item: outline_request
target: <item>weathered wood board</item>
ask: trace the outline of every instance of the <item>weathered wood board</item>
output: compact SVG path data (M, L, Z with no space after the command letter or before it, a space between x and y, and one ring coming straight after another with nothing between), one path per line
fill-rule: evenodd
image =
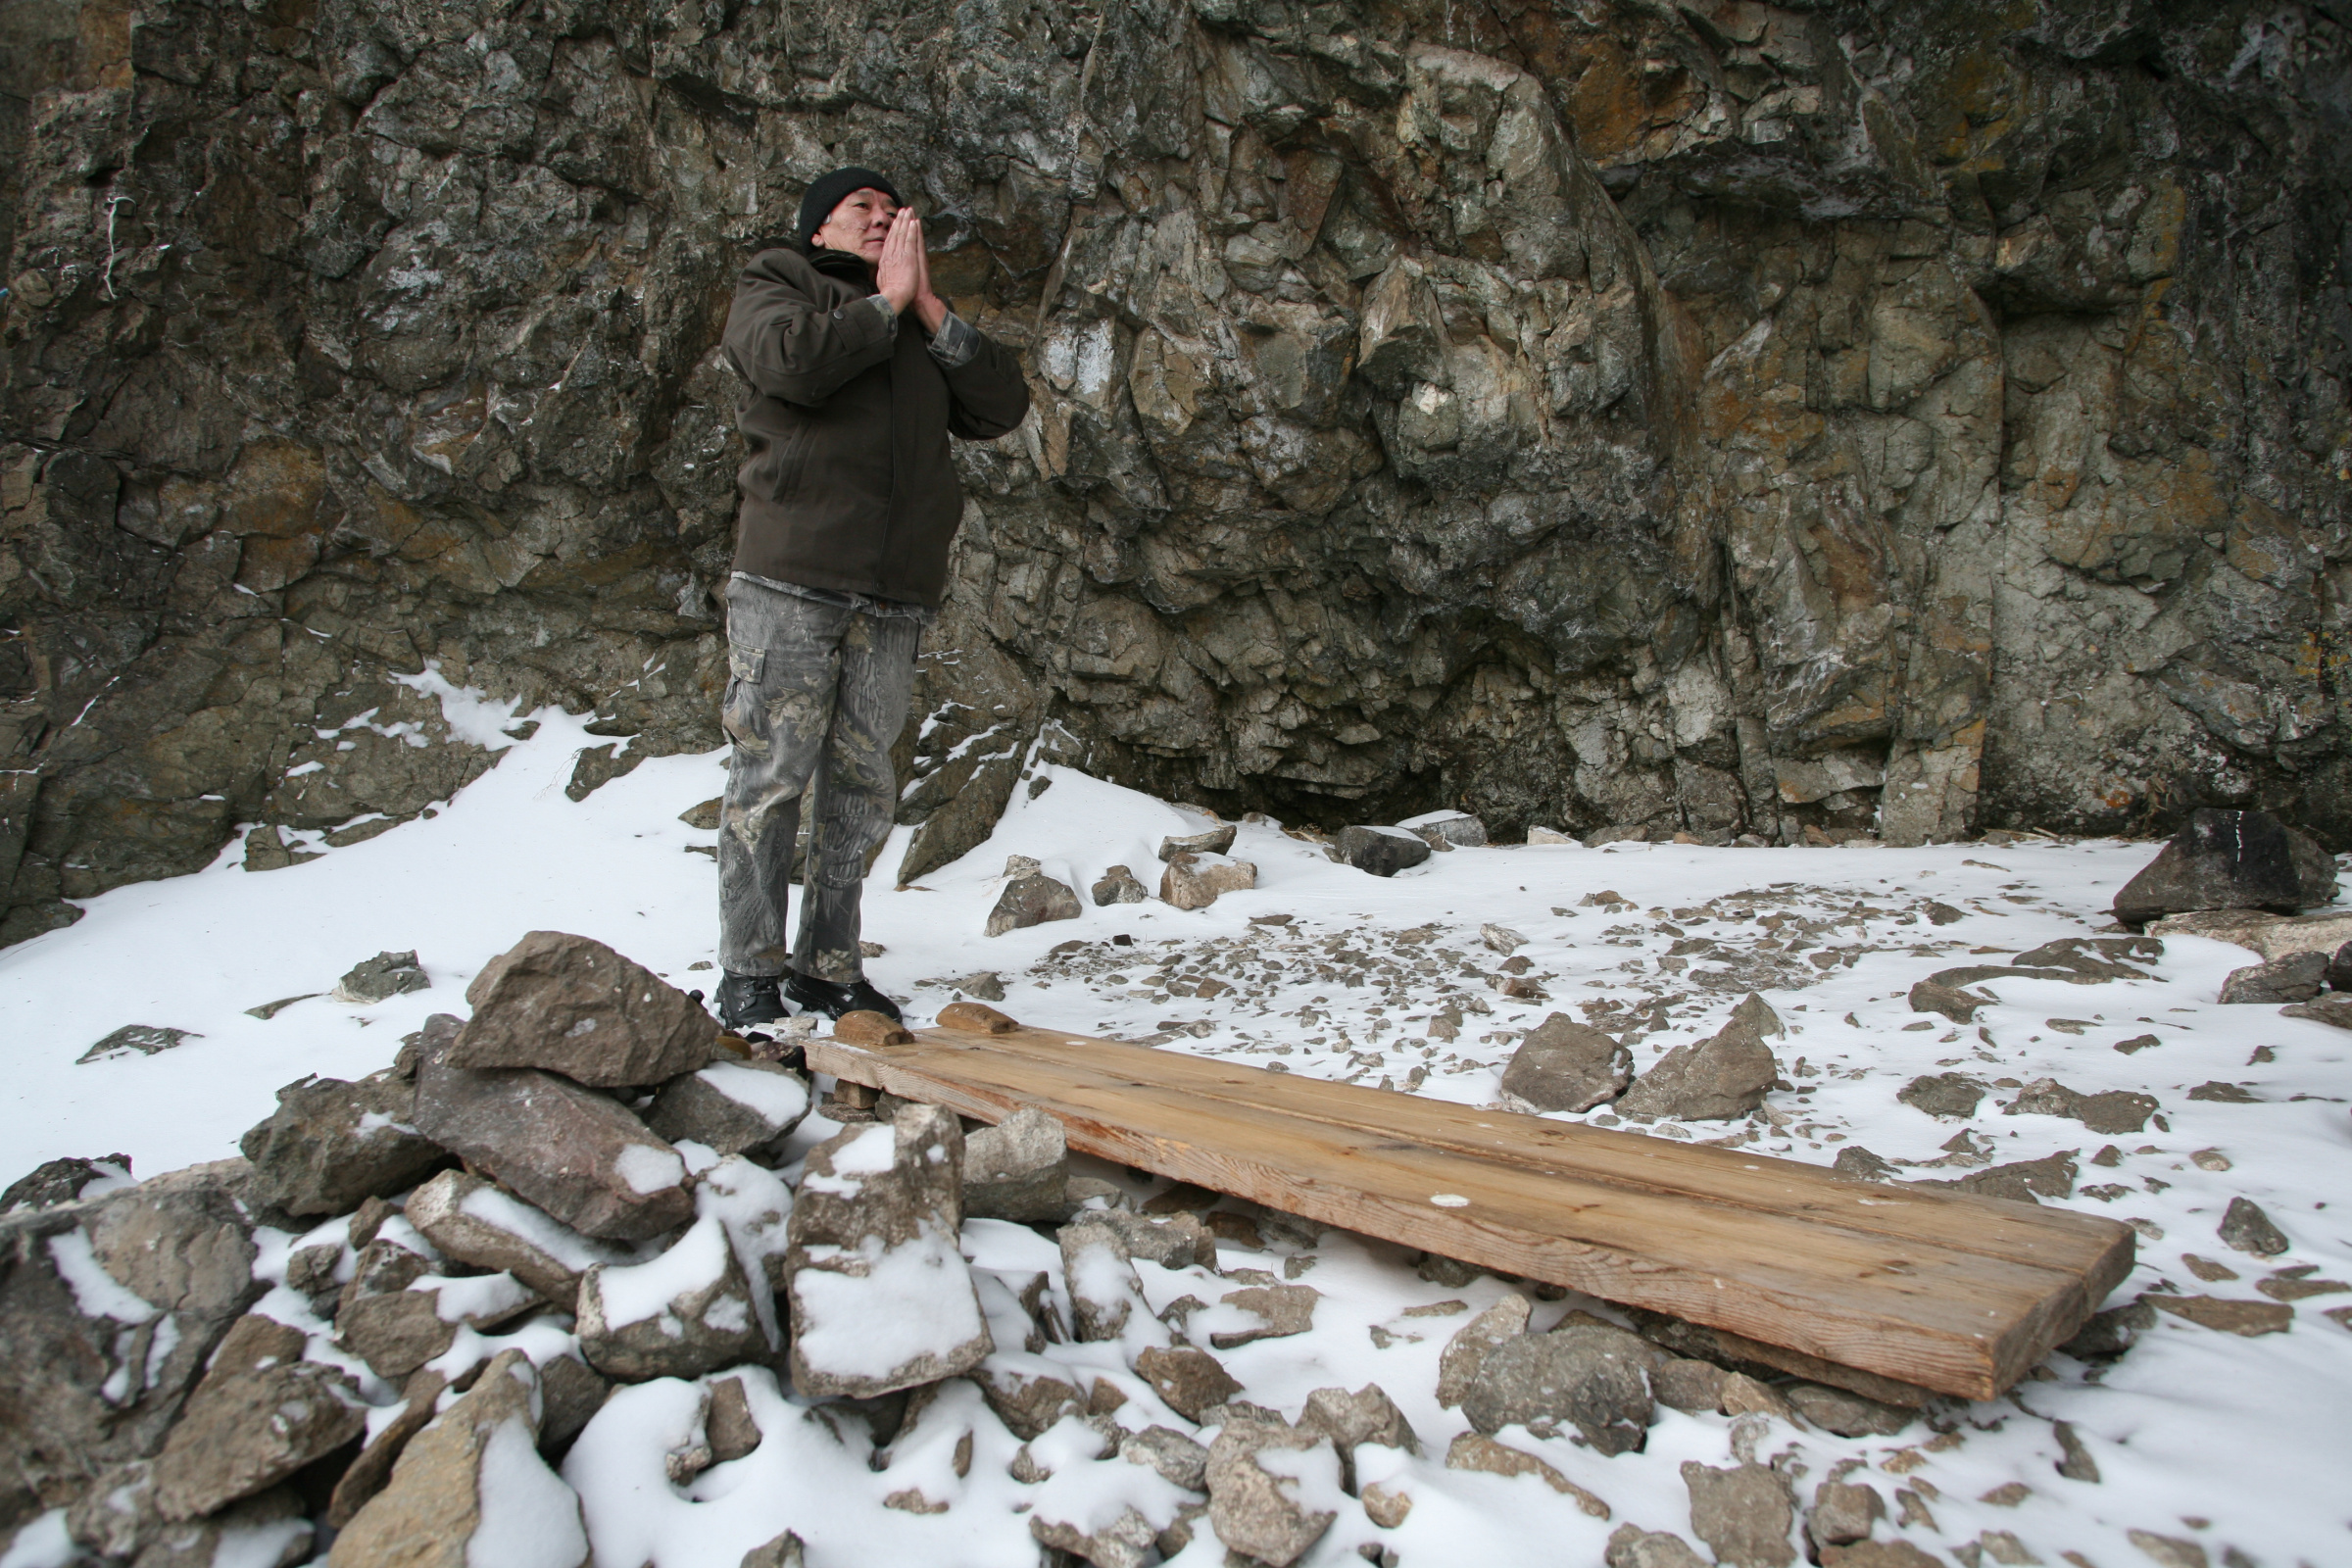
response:
M808 1044L810 1066L839 1078L992 1122L1033 1104L1063 1122L1071 1148L1329 1224L1709 1326L1789 1353L1792 1369L1816 1360L1869 1375L1847 1383L1866 1390L1878 1380L1975 1398L1995 1397L2072 1333L2132 1266L2133 1232L2105 1218L1965 1194L1865 1183L1771 1156L1480 1109L1034 1027L994 1034L922 1029L911 1044L868 1048L819 1037Z

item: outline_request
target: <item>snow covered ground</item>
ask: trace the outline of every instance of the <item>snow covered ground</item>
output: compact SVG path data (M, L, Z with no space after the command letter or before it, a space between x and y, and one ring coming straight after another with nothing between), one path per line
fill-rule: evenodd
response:
M878 878L865 904L872 977L920 1019L958 995L952 982L989 971L1021 1020L1485 1105L1520 1034L1553 1010L1639 1035L1635 1068L1717 1027L1747 989L1759 990L1789 1028L1775 1045L1790 1083L1752 1123L1648 1127L1823 1164L1856 1145L1928 1178L2074 1151L2082 1183L2063 1203L2132 1223L2141 1262L2111 1301L2153 1291L2294 1302L2291 1329L2246 1339L2163 1314L2134 1349L2104 1370L2059 1355L2002 1401L1943 1407L1896 1438L1847 1440L1775 1420L1661 1412L1643 1451L1605 1459L1568 1439L1505 1435L1609 1503L1612 1520L1593 1520L1541 1481L1446 1469L1446 1444L1468 1424L1436 1401L1437 1357L1452 1331L1511 1288L1489 1276L1455 1289L1421 1278L1409 1253L1369 1239L1269 1223L1264 1256L1228 1241L1219 1259L1319 1289L1313 1331L1226 1353L1250 1399L1295 1416L1312 1389L1379 1383L1412 1420L1424 1452L1389 1466L1416 1505L1398 1528L1379 1529L1353 1501L1304 1562L1349 1564L1367 1542L1410 1564L1594 1563L1618 1523L1692 1536L1681 1463L1732 1464L1737 1449L1780 1466L1803 1500L1832 1473L1874 1484L1900 1516L1879 1530L1954 1562L2284 1566L2352 1563L2352 1330L2312 1282L2352 1279L2352 1036L2265 1006L2217 1004L2222 977L2254 956L2202 938L2168 939L2146 981L2009 982L1968 1027L1909 1011L1908 987L1934 970L2088 933L2152 846L2107 842L1777 850L1637 845L1459 849L1384 882L1266 824L1244 824L1233 856L1258 865L1259 885L1192 913L1150 901L989 939L981 934L1008 855L1028 855L1082 892L1115 862L1155 885L1159 838L1207 826L1200 816L1060 767L1041 766L988 845L902 892ZM110 892L74 926L0 953L0 1181L53 1156L128 1153L141 1176L230 1153L284 1082L312 1073L352 1079L390 1063L400 1040L530 928L592 935L687 988L714 981L713 835L677 819L721 786L718 756L654 760L576 805L564 797L582 720L554 712L439 814L279 872L246 874L235 846L204 873ZM768 1444L675 1489L661 1458L697 1404L684 1384L626 1389L572 1454L600 1565L722 1565L787 1527L808 1539L811 1565L1037 1562L1025 1516L1041 1492L1006 1475L1016 1443L973 1396L936 1400L919 1422L975 1434L965 1476L919 1431L902 1434L879 1470L870 1444L798 1417L771 1382L754 1390ZM2141 1090L2161 1102L2145 1134L2106 1139L2056 1116L2002 1114L2014 1088L2049 1076L2078 1091ZM363 957L414 948L433 986L368 1007L317 996L259 1019L245 1009L329 987ZM1964 1072L1990 1086L1972 1118L1933 1117L1895 1098L1918 1075ZM2230 1250L2215 1229L2237 1196L2259 1202L2292 1245L2271 1259ZM1489 983L1503 961L1478 936L1487 922L1515 928L1544 1001L1509 1001ZM985 1225L989 1267L1059 1269L1052 1246L1015 1227ZM130 1023L190 1032L173 1050L78 1061L92 1043ZM2071 1423L2101 1479L2061 1478L2058 1422ZM945 1513L883 1506L916 1484ZM1131 1374L1130 1428L1156 1402ZM1223 1561L1205 1531L1180 1561ZM1537 1328L1581 1305L1574 1299L1538 1304ZM798 1134L803 1150L835 1129L814 1118ZM2188 1098L2219 1083L2244 1099Z

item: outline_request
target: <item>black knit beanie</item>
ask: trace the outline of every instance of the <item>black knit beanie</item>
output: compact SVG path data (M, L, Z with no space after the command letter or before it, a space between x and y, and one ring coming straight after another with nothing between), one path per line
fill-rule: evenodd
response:
M895 203L905 204L895 187L887 177L871 170L851 166L821 175L809 185L800 208L796 236L805 250L841 201L858 190L873 188L889 195Z

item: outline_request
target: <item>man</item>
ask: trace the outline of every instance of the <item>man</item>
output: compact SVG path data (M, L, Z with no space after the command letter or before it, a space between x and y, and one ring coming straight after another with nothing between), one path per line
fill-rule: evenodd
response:
M953 314L931 289L920 220L881 173L848 167L813 181L800 209L797 246L763 250L749 262L735 291L722 345L746 385L737 419L750 455L740 470L739 539L727 594L730 675L721 719L733 742L718 847L722 1023L743 1029L784 1017L787 1004L833 1018L856 1008L899 1016L899 1007L864 979L859 943L861 887L868 858L889 832L897 799L889 752L906 717L918 636L944 596L949 551L964 506L948 438L996 439L1019 425L1030 399L1015 357ZM798 935L787 945L787 889L805 792L812 798Z

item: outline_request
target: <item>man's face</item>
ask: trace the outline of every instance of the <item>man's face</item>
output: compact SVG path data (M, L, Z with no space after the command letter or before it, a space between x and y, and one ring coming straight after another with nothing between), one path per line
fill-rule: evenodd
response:
M812 237L814 247L848 252L861 256L870 263L878 261L898 207L889 194L870 188L860 189L844 198Z

